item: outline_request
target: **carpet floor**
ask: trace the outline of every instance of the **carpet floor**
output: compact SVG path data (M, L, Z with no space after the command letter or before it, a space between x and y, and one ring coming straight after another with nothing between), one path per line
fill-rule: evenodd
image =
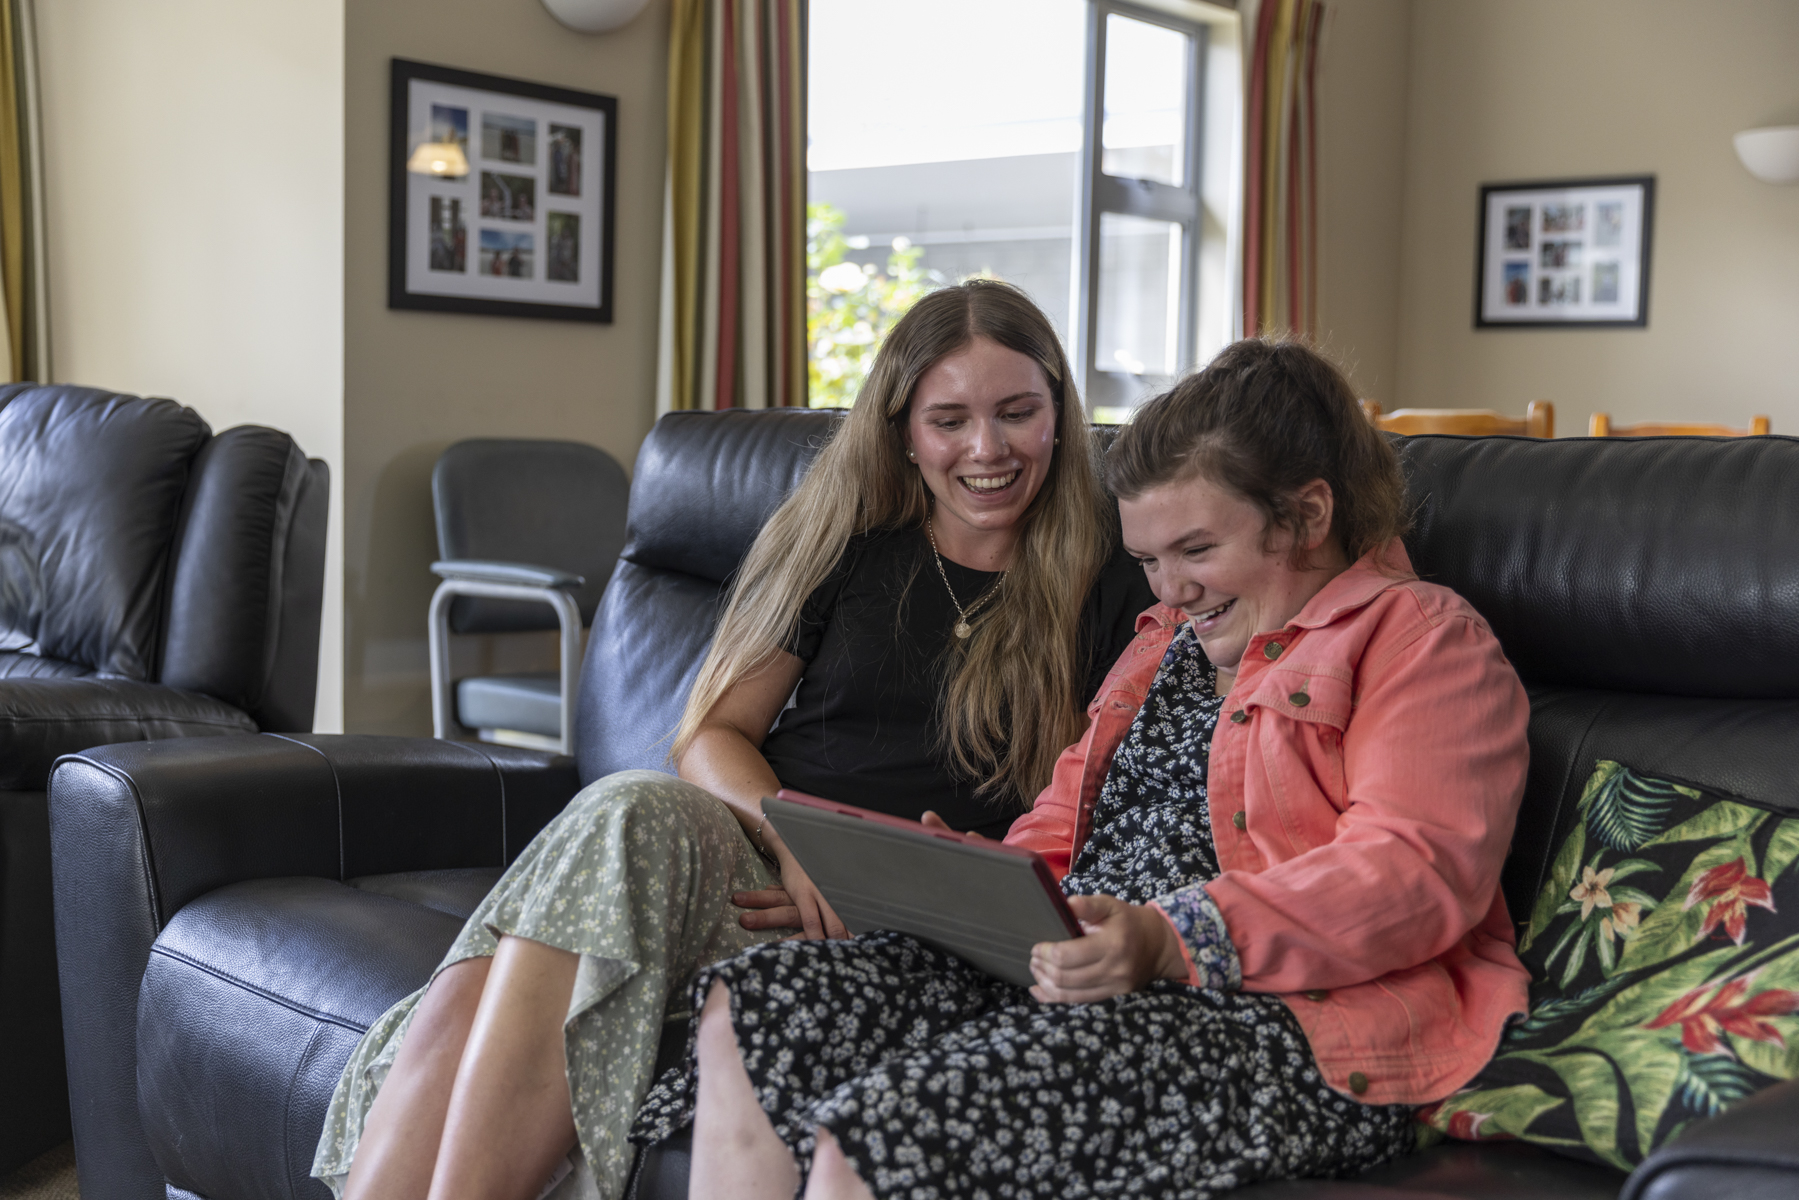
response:
M66 1143L49 1151L0 1180L0 1200L79 1200L73 1143Z

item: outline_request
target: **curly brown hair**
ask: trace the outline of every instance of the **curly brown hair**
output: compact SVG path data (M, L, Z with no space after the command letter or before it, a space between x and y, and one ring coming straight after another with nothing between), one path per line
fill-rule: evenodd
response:
M1106 457L1105 480L1114 494L1127 500L1158 486L1200 474L1248 499L1265 513L1271 535L1279 528L1297 534L1301 522L1292 502L1296 492L1315 479L1325 480L1333 495L1332 535L1352 563L1407 532L1409 519L1403 475L1393 447L1365 416L1347 380L1334 364L1307 345L1289 340L1245 339L1226 348L1208 366L1143 405L1113 443ZM1302 566L1304 554L1295 543L1294 565Z

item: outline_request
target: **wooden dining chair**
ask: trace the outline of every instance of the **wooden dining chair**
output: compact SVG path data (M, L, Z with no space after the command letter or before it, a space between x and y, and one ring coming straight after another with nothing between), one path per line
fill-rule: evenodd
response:
M1772 432L1770 418L1764 415L1752 416L1747 430L1718 424L1666 422L1645 422L1632 425L1613 425L1608 413L1592 413L1589 424L1589 436L1600 437L1709 436L1714 437L1766 436Z
M1383 415L1379 401L1365 399L1360 402L1370 421L1384 431L1410 436L1421 434L1454 434L1475 436L1518 435L1540 438L1553 438L1554 411L1552 402L1541 400L1530 402L1525 417L1513 418L1489 409L1402 409Z

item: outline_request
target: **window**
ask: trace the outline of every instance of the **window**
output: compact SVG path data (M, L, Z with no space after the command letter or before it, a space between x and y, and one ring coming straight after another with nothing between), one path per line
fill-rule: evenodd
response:
M903 7L860 0L811 0L808 19L809 311L812 404L851 403L876 346L899 313L926 290L977 275L1002 277L1026 290L1057 325L1097 419L1122 419L1132 406L1229 341L1234 322L1229 278L1238 171L1236 14L1187 0L914 0Z

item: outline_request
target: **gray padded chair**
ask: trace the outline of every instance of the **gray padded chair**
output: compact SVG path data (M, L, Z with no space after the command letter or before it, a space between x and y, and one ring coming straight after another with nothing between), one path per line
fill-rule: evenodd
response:
M431 569L442 578L429 609L434 736L445 739L471 729L483 740L521 742L571 752L575 685L579 672L582 627L589 625L624 544L629 483L623 467L605 451L583 443L556 440L476 439L453 444L436 463L432 483L440 556ZM464 678L451 687L449 634L561 630L561 671Z

